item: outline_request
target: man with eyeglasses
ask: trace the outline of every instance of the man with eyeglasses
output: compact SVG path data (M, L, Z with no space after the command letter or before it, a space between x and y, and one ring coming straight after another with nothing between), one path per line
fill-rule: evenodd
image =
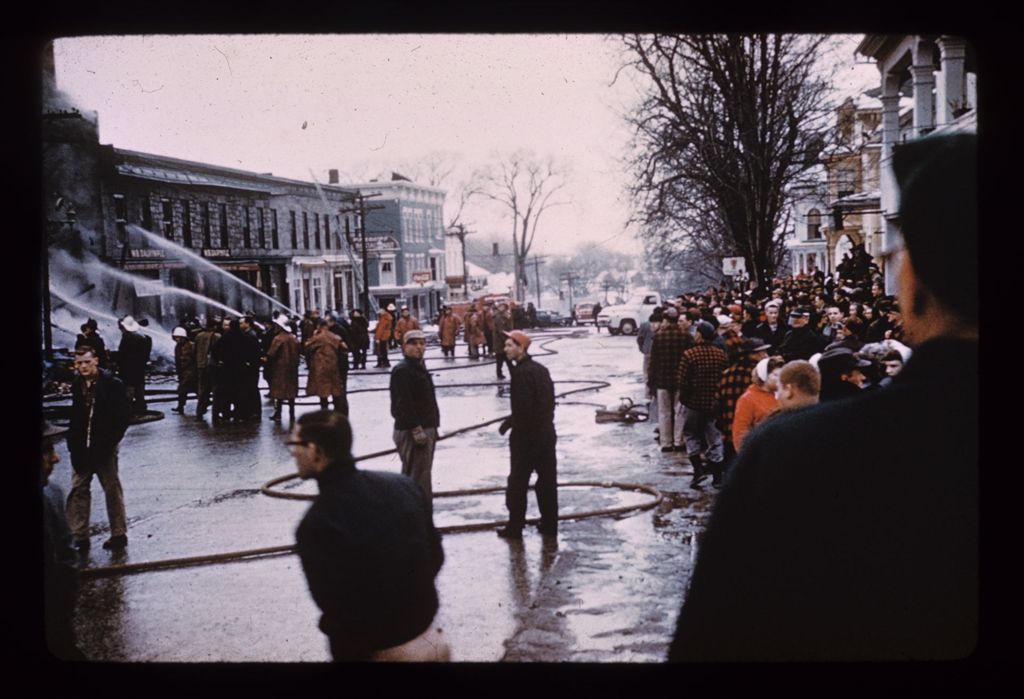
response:
M889 387L827 404L777 415L750 435L715 502L668 656L672 661L912 661L965 659L984 644L978 644L978 310L977 137L969 133L925 137L898 146L891 162L899 189L900 221L905 248L896 261L904 330L913 355Z
M352 432L347 417L336 411L322 410L300 416L288 441L301 480L316 479L320 492L296 530L297 550L313 599L322 612L318 627L328 637L333 661L448 661L449 651L443 632L432 623L439 606L434 580L445 559L441 541L419 487L405 475L357 469L351 452Z
M131 406L125 385L106 370L100 369L95 350L85 345L75 350L74 367L77 374L72 384L72 404L67 443L73 470L71 488L67 503L67 516L75 546L80 550L87 550L90 546L89 532L92 476L97 475L104 492L111 537L102 545L105 549L120 551L127 547L127 525L122 486L118 474L118 457L119 445L129 425Z

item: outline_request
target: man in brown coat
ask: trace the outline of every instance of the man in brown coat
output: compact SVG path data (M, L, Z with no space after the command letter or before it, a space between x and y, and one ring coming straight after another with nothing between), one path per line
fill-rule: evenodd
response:
M174 328L172 332L172 337L175 343L175 361L178 384L178 401L176 407L171 409L175 413L184 414L188 392L197 392L196 348L194 343L188 338L188 334L184 327L179 326Z
M394 304L389 304L386 309L380 312L374 334L376 345L376 352L378 360L375 368L381 368L390 367L390 362L388 358L388 347L393 338L394 320L394 314L395 308Z
M308 370L306 396L315 395L319 397L321 408L326 409L328 405L328 397L332 397L334 409L348 415L348 406L345 383L347 377L341 370L342 355L347 349L342 341L328 329L328 321L320 320L316 331L309 341L305 343L304 349Z
M395 323L394 330L394 339L399 346L403 345L403 339L404 333L410 330L421 330L419 321L415 318L411 317L408 306L403 306L401 310L400 316Z
M455 346L459 330L461 323L461 319L453 313L451 308L446 306L443 310L439 325L439 332L442 351L444 357L449 357L454 358L455 354Z
M290 415L290 419L295 420L295 399L298 394L298 371L300 350L298 341L286 321L286 316L282 315L274 320L280 330L274 335L264 360L268 370L269 397L275 401L275 411L270 417L271 421L280 422L282 418L281 413L284 401L288 402Z

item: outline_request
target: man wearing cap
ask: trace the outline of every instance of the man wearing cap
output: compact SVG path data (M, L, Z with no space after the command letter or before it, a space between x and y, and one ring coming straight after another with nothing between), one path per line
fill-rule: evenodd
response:
M388 347L393 338L395 304L388 305L384 311L380 312L374 334L376 345L376 352L378 360L375 368L385 368L391 366L388 356Z
M778 352L787 362L796 359L809 359L813 355L823 350L826 344L822 337L816 333L810 325L810 311L807 307L802 306L793 308L789 315L790 330L786 334L785 338L778 348Z
M422 330L408 330L404 335L402 348L403 358L392 370L390 379L391 414L394 419L393 440L397 448L402 464L402 473L412 478L423 492L428 506L432 512L432 465L439 424L439 412L433 382L423 360L427 340Z
M978 277L977 136L967 133L926 136L900 145L892 156L903 246L887 264L896 266L906 339L915 352L889 387L807 409L776 415L750 436L714 505L668 657L673 661L925 661L962 660L988 645L979 635L978 534Z
M273 321L279 329L274 335L264 359L266 364L270 398L275 401L275 409L269 420L280 422L282 418L282 405L287 401L289 407L290 419L295 420L295 402L299 389L298 373L300 349L298 341L292 332L285 315L279 315Z
M178 383L178 399L177 406L172 411L180 414L184 413L188 393L197 391L197 380L195 344L188 338L188 334L184 327L178 326L173 329L172 336L175 346L175 365Z
M75 351L74 368L78 374L72 384L72 402L68 436L68 445L73 471L71 488L67 503L67 517L76 546L80 549L88 549L90 545L89 534L92 476L97 475L104 492L111 536L103 548L121 550L127 545L126 529L127 525L122 487L118 475L118 449L129 423L131 408L124 384L105 370L100 369L93 349L81 346Z
M781 302L773 300L765 304L764 309L765 320L757 325L754 334L762 339L770 345L769 354L776 353L783 341L789 329L784 320L780 318L780 312Z
M509 439L511 462L506 491L506 504L509 514L508 524L497 532L500 537L508 539L521 538L526 516L528 483L532 472L537 471L535 494L541 518L538 528L544 536L557 535L558 512L556 438L554 423L555 402L553 384L548 369L538 363L527 353L532 340L525 332L514 330L506 333L504 353L513 363L511 370L511 416L501 423L499 431L502 435L512 429Z
M680 321L679 312L675 307L670 306L664 310L661 324L652 341L649 377L649 386L656 395L659 426L659 435L662 452L670 452L683 449L683 409L678 397L678 374L679 360L683 353L693 345L694 340L689 331L689 321L686 317Z
M758 362L768 356L769 344L756 337L742 338L735 360L723 372L719 388L719 411L717 425L723 437L723 472L729 468L736 452L732 439L732 424L735 414L736 403L752 382L751 374Z
M859 357L850 349L846 347L833 347L822 353L818 359L817 366L821 376L820 401L825 402L859 395L865 384L865 377L863 370L871 366L871 362Z
M97 331L98 325L96 320L92 318L88 318L86 322L81 325L81 332L76 338L76 342L75 346L84 345L92 347L96 352L101 368L107 368L108 358L106 347L104 341Z
M395 323L394 330L394 339L400 346L403 344L402 339L406 331L415 329L419 331L420 327L418 319L411 317L409 309L406 305L401 308L400 316Z
M119 321L119 327L122 333L118 351L117 364L118 370L117 374L126 387L133 412L137 414L146 412L147 408L145 397L145 374L152 347L152 338L141 332L141 325L129 314Z
M700 320L696 325L697 330L696 343L681 355L677 370L677 379L679 402L684 406L683 431L686 452L693 468L693 475L690 485L695 488L705 479L708 473L712 474L716 484L722 480L724 451L721 434L715 424L719 407L719 386L728 362L725 352L713 344L716 334L712 324Z

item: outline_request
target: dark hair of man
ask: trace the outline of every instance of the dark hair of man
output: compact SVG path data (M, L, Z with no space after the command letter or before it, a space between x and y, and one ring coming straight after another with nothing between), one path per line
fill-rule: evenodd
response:
M779 378L780 385L791 385L802 394L816 396L820 393L821 379L819 371L807 360L793 360L784 365L780 371Z
M336 461L350 456L353 439L350 423L343 413L331 410L319 410L314 412L303 414L298 418L299 434L300 439L317 445L329 460Z
M903 363L903 357L901 353L897 350L891 349L884 354L881 358L882 362L894 361L898 361Z
M695 323L701 321L703 317L701 313L695 308L691 308L686 311L686 317L691 323Z
M977 161L977 138L975 134L960 133L923 138L898 146L893 157L893 168L900 190L900 226L904 242L910 254L915 274L921 283L944 308L974 325L978 320ZM924 299L906 299L903 303L918 304Z
M864 323L862 319L856 316L850 316L844 322L846 328L855 335L859 335L862 331L864 327Z
M91 346L82 344L75 347L74 353L75 357L83 356L87 354L92 356L94 358L98 359L98 357L95 349Z
M649 317L649 322L660 322L663 318L663 312L661 308L657 306Z

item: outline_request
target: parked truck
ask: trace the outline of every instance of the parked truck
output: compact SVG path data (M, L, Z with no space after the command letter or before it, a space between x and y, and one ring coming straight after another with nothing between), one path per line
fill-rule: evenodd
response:
M655 308L662 303L662 297L659 292L643 289L633 292L625 303L611 306L602 309L597 318L597 328L606 327L611 335L623 334L630 335L635 334L641 323L647 320Z

